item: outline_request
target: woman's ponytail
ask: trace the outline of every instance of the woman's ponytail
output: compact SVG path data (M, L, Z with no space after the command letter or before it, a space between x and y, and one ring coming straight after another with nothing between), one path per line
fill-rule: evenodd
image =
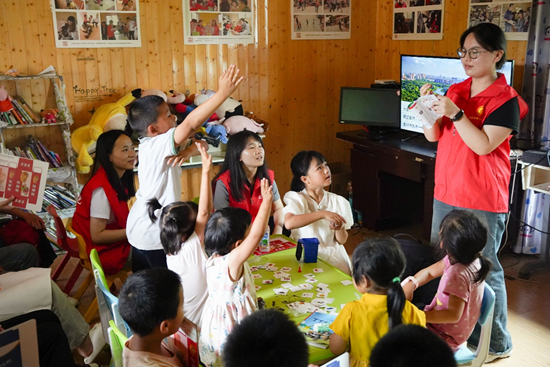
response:
M305 187L305 185L303 181L298 177L294 176L292 179L291 186L291 191L299 192L303 190Z
M154 224L157 220L157 218L154 212L157 210L162 208L162 206L156 198L154 198L147 201L147 208L149 217Z
M389 321L389 331L396 327L402 324L402 315L405 304L406 298L402 287L399 278L395 277L393 281L388 290L387 297L387 306Z
M480 253L479 252L478 258L480 262L481 266L480 268L475 275L474 279L474 283L478 284L479 283L483 282L492 268L493 265L491 261Z

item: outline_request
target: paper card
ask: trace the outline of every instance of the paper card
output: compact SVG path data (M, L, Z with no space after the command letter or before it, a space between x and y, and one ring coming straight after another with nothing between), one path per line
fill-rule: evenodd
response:
M317 286L321 288L327 288L330 286L327 284L323 283L319 283Z
M334 312L336 311L336 307L326 307L325 310L327 312Z
M263 277L259 274L253 274L253 279L256 279L261 278Z
M326 305L327 303L325 299L315 298L317 299L313 299L311 302L312 305L318 307L322 307L322 308L326 307Z
M280 278L281 281L284 282L291 282L291 277L284 277Z
M318 292L317 295L318 298L322 298L326 299L327 298L329 294L325 292Z
M353 281L349 280L344 280L340 282L345 286L347 286L353 284Z
M317 273L321 273L325 271L321 268L316 268L312 270L314 271L312 272Z
M305 284L300 284L299 286L301 289L308 290L312 289L314 287L310 284L304 283Z
M282 270L281 271L285 272L289 272L293 269L289 267L284 267L280 269Z
M294 287L291 283L283 283L282 282L281 287L288 289L290 289Z
M334 298L326 298L325 300L327 304L332 304L330 303L334 302Z
M269 266L265 269L268 271L273 271L273 272L278 270L278 267L270 266Z
M265 270L267 267L267 265L258 265L257 268L260 269L261 269Z
M263 280L262 283L265 284L273 284L273 280L271 279L265 279L267 280Z
M321 310L318 309L320 308L313 306L315 305L312 305L308 306L306 311L310 313L316 312Z
M280 295L285 295L287 294L289 290L284 288L276 288L274 289L273 289L275 293L275 294Z
M331 292L332 291L328 288L318 287L316 288L317 292L327 293L327 294Z
M289 290L293 292L297 292L303 289L299 286L293 286L288 289L291 289ZM288 284L290 283L286 283L284 284Z
M267 263L266 265L267 267L271 267L275 266L275 263Z
M257 285L255 285L256 292L257 291L261 289L261 286Z
M275 272L273 276L276 278L279 278L290 277L290 274L283 272Z
M317 279L313 278L309 278L305 280L306 282L311 283L316 283L317 281Z
M302 293L301 297L306 298L313 298L313 293L309 293L305 292L307 293Z
M250 268L251 272L254 272L258 270L260 268L257 266L251 266Z
M312 278L316 277L316 275L311 273L307 273L309 274L304 274L304 277L308 278Z

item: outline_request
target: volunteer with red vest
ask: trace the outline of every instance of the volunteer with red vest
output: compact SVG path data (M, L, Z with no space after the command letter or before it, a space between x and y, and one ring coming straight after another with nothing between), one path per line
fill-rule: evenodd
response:
M132 141L123 131L113 130L101 134L97 142L94 174L84 187L78 200L72 223L74 230L86 240L88 254L93 248L97 249L105 274L115 274L124 267L130 269L130 264L128 260L130 253L130 246L126 234L126 223L129 211L127 201L136 194L133 181L133 168L136 154L132 145Z
M508 189L511 173L509 157L511 134L518 133L520 120L526 115L528 107L514 89L507 84L504 75L497 72L506 62L506 40L503 31L496 25L489 23L481 23L463 32L458 52L468 79L449 88L446 96L437 96L438 100L433 105L434 111L442 116L432 128L424 127L424 134L429 141L438 141L438 147L435 171L435 185L431 240L433 245L438 245L438 228L445 215L454 209L466 209L474 212L485 221L489 230L488 241L482 254L492 261L493 267L485 281L495 290L496 298L488 361L509 356L512 350L511 336L507 328L507 300L503 269L497 257L505 227L509 195ZM475 329L468 342L477 345L479 339L479 329ZM422 96L430 93L431 85L425 84L420 91ZM451 309L453 295L449 295L449 305Z
M258 134L245 130L230 137L227 146L225 160L219 174L213 179L214 199L214 209L220 209L226 207L238 207L246 210L251 214L253 222L257 214L261 203L261 196L260 183L262 178L267 178L273 187L273 196L272 213L274 225L273 234L281 234L284 220L283 213L283 204L274 179L274 171L268 170L265 161L265 152L262 139Z

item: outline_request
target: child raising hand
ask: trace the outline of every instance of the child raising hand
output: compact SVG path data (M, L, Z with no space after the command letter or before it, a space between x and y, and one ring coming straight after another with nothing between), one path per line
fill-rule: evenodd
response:
M205 235L205 250L210 257L206 264L207 283L209 295L202 316L202 329L199 342L200 359L207 366L221 366L221 353L227 337L235 325L257 309L257 303L255 287L250 269L246 261L252 254L263 237L270 213L273 195L267 179L263 178L261 182L261 188L262 202L254 223L250 228L251 216L245 209L228 207L218 210L212 214L206 226Z

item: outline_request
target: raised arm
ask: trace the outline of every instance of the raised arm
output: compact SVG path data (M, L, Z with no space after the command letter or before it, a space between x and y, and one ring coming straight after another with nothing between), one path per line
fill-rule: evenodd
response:
M212 156L207 153L205 148L198 143L196 143L198 151L200 152L202 159L202 167L201 182L198 212L195 227L195 232L199 238L202 245L204 244L204 233L206 224L213 210L212 189L210 182L210 173L212 165Z
M174 135L174 142L176 146L180 145L194 133L214 112L236 89L243 79L239 74L240 70L235 65L231 65L228 70L224 71L219 80L218 91L211 97L191 112L185 119L176 129Z
M271 211L273 194L272 193L272 188L269 184L268 180L264 178L261 182L261 188L262 202L254 222L251 227L249 234L238 247L231 251L228 262L229 262L229 269L231 277L233 280L239 279L242 274L242 266L247 259L251 256L261 240L266 230L268 224L269 216Z

